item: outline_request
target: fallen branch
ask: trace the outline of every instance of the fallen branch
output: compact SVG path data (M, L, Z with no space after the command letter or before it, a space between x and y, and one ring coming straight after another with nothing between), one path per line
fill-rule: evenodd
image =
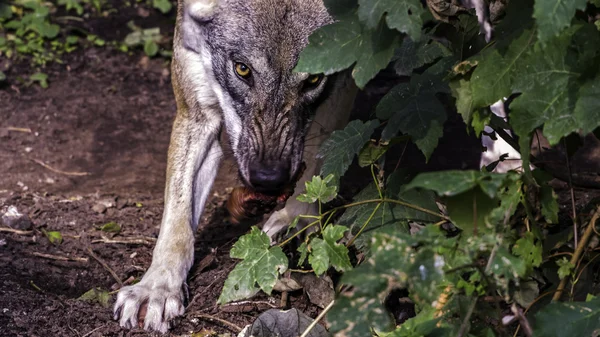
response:
M20 235L29 235L33 234L33 231L27 231L15 229L7 227L0 227L0 232L7 232Z
M91 173L89 172L74 172L64 171L54 168L40 160L36 159L29 159L36 163L48 169L53 172L60 174L71 176L84 176L91 175Z
M90 247L88 247L87 250L88 254L104 267L111 275L119 285L119 287L123 287L123 283L118 276L101 258L96 255Z
M88 262L89 260L88 258L76 257L68 257L55 255L36 252L29 252L31 255L48 259L62 261L67 261L84 262Z
M237 333L241 332L242 328L233 323L230 322L220 318L206 314L202 314L198 313L199 314L193 314L192 317L197 318L199 318L207 320L211 320L216 321L225 325Z

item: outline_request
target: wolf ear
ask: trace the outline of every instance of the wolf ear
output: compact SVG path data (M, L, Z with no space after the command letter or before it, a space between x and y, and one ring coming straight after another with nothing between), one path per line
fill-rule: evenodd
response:
M184 0L184 12L196 21L202 23L210 20L216 11L218 4L219 0Z

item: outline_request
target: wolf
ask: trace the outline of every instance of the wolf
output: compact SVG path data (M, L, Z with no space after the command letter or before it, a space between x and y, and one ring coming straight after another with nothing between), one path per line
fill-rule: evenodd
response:
M172 83L177 105L177 110L169 146L163 217L151 264L139 283L121 288L114 307L114 317L124 329L142 326L148 330L166 332L173 318L184 313L184 298L187 293L186 278L194 259L194 234L210 190L217 173L223 152L219 140L221 131L225 130L244 185L262 193L276 195L296 180L300 186L318 171L316 152L320 144L333 130L343 127L347 122L357 88L348 75L327 76L293 72L301 51L307 45L309 35L315 30L333 21L321 0L179 0L173 45ZM274 213L262 229L272 236L298 215L316 213L315 206L296 201L297 190L284 208ZM303 158L307 158L306 168L301 175Z
M178 107L169 144L163 217L151 264L139 283L124 287L119 291L114 308L114 317L126 329L142 325L147 330L166 332L172 319L183 314L187 291L186 278L194 259L194 235L223 153L219 140L221 132L225 130L244 185L263 194L278 195L295 181L300 187L318 172L319 164L316 153L320 145L332 132L346 125L358 89L348 72L327 76L293 71L310 34L317 29L334 21L322 0L178 0L172 63L172 85ZM297 202L298 187L282 209L272 214L262 228L271 238L300 214L317 214L316 206ZM491 36L491 25L484 9L485 0L459 0L475 8L488 40ZM302 171L304 159L307 165Z

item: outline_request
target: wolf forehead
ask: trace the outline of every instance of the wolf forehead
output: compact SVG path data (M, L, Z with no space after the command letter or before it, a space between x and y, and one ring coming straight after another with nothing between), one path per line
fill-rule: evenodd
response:
M217 0L214 12L210 19L206 24L206 42L215 49L235 54L227 56L244 56L249 58L264 56L269 58L270 63L277 63L280 67L291 68L295 65L299 53L308 42L308 36L316 29L333 21L321 0Z

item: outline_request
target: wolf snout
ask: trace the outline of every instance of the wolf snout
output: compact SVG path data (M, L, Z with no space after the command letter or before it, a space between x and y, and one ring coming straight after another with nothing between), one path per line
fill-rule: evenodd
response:
M249 164L249 180L253 188L260 192L268 194L277 194L281 192L290 181L290 164L286 161L254 161Z

